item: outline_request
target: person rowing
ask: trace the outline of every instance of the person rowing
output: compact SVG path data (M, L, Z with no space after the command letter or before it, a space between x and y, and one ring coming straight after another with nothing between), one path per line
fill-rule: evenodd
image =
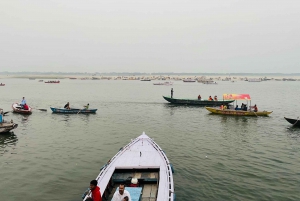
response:
M84 106L84 109L88 110L89 108L89 102L88 104Z
M63 107L66 109L70 109L70 106L68 105L70 105L68 101L67 104Z

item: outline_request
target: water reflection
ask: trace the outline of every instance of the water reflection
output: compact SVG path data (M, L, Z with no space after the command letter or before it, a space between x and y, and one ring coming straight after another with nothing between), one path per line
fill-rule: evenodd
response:
M0 155L3 155L5 152L5 148L8 146L15 146L18 141L18 139L16 135L15 136L14 132L10 132L8 133L4 133L0 134Z

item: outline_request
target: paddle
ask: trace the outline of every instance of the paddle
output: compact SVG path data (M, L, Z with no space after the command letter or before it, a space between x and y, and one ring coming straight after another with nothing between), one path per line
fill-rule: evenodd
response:
M296 125L299 120L299 116L297 119L297 120L293 125L293 126Z
M76 114L79 114L81 110L78 110L80 111Z
M36 109L42 111L47 111L47 109Z
M8 113L10 112L8 111L6 112L5 113L4 111L3 116L7 114Z

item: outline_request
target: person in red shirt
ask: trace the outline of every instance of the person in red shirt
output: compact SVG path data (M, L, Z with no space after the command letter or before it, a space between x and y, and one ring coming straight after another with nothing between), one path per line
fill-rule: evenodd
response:
M92 197L93 201L102 201L101 193L100 192L100 188L96 185L98 184L97 180L92 180L90 183L91 197L92 195L91 199Z
M29 110L29 108L27 104L25 103L23 107L25 111L26 110Z

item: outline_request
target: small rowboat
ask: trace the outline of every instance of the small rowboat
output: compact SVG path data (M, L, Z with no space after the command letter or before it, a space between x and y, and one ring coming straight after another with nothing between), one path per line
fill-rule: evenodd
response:
M174 171L171 164L163 150L150 138L144 133L125 146L120 149L117 154L108 161L100 170L100 172L96 179L102 195L102 200L110 200L115 192L118 191L118 187L121 183L125 184L125 188L129 193L132 201L146 200L151 201L174 201L175 199L173 176ZM89 191L83 198L84 200L91 195Z
M13 102L12 107L14 113L26 114L30 115L28 114L32 114L32 108L29 106L28 105L29 109L27 110L22 109L20 105L18 103L14 103Z
M273 112L274 111L256 111L258 112L251 111L247 111L237 110L227 109L223 110L218 108L206 107L205 107L207 110L214 114L228 115L241 116L267 116Z
M50 109L51 109L53 113L57 113L72 114L79 114L79 113L83 114L96 113L97 109L78 109L72 108L68 109L62 108L56 108L50 107Z
M44 83L60 83L59 79L58 81L47 81Z
M5 86L5 84L1 83L0 86Z
M173 104L189 105L206 106L219 106L223 104L224 105L228 105L228 104L233 102L235 100L227 100L211 101L207 100L189 99L177 99L169 97L163 96L164 99L169 102Z
M300 127L300 121L299 116L297 119L293 119L284 117L286 120L287 121L291 124L296 127Z
M0 133L5 133L9 132L14 129L18 127L18 124L16 124L12 122L2 121L4 122L0 123Z

